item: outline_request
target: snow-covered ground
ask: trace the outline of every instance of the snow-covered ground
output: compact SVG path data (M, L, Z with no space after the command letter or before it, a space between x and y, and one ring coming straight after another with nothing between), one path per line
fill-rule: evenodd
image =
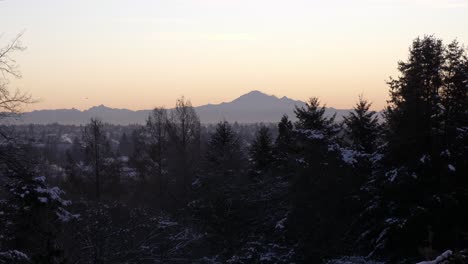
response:
M385 264L382 262L378 262L366 259L365 257L355 256L347 256L337 259L333 259L326 262L326 264Z

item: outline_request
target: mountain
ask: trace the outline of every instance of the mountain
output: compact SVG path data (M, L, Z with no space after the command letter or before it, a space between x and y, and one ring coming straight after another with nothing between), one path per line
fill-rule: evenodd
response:
M120 109L110 108L103 105L99 105L83 111L73 109L38 110L24 113L15 119L14 124L48 124L55 123L71 125L87 124L91 118L99 118L108 123L125 125L130 124L143 124L150 111L146 110L134 111L126 109Z
M200 116L202 123L213 123L222 120L226 120L230 122L236 121L242 123L267 122L278 122L284 114L288 115L293 120L295 116L294 112L295 106L302 106L306 105L303 101L295 100L285 97L279 98L273 95L268 95L258 91L251 91L228 103L212 104L196 107L197 112ZM349 110L336 110L332 108L327 108L326 115L330 116L337 112L337 118L340 119L345 114L349 112Z
M295 116L294 111L295 106L303 106L304 102L284 97L279 98L273 95L268 95L259 91L251 91L230 102L225 102L218 104L211 104L195 107L202 123L216 123L223 120L231 122L247 123L264 122L278 122L283 114L287 114L293 120ZM99 105L83 111L75 109L38 110L24 113L12 123L19 124L47 124L51 123L68 124L84 124L88 122L90 118L97 117L108 123L125 125L130 124L143 124L151 110L142 110L134 111L126 109L122 109L110 108L103 105ZM341 120L342 116L348 113L350 110L337 110L333 108L326 108L326 115L330 116L337 113L337 120Z

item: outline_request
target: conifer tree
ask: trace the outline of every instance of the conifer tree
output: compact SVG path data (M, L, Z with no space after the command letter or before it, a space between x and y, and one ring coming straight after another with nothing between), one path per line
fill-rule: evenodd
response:
M307 263L319 262L321 258L333 251L331 245L335 246L345 241L344 236L350 222L350 208L349 203L351 196L355 191L355 182L346 163L342 161L339 145L335 137L337 130L337 126L334 122L334 116L326 117L325 106L322 106L317 98L313 97L307 102L306 106L301 108L297 107L295 111L298 119L296 123L296 133L297 155L295 159L295 175L291 183L291 200L292 207L289 219L289 227L288 232L299 241L304 258Z
M259 130L256 133L254 140L251 145L250 150L250 155L254 165L254 168L258 170L263 170L268 169L272 165L273 159L273 146L271 136L269 129L265 126L261 126Z
M132 148L131 143L127 135L128 134L124 132L121 137L119 141L119 151L121 155L129 157L132 152Z
M239 170L241 166L241 162L242 156L240 147L239 138L232 129L231 125L226 121L217 124L215 132L211 136L208 143L206 157L207 162L210 169L218 173L231 173L235 170Z
M372 153L375 149L375 145L378 133L378 118L375 111L370 111L371 104L360 95L358 102L352 111L348 115L344 117L344 123L346 127L346 131L355 149L368 153Z
M241 208L239 188L242 180L243 157L238 136L227 121L223 121L216 125L216 129L207 142L207 148L202 172L197 178L195 186L196 203L192 204L191 207L196 218L202 219L201 223L206 229L209 234L209 239L210 247L219 251L224 251L225 255L232 251L237 233L233 229L240 224L233 218L238 214Z
M441 40L431 36L427 36L423 38L418 38L413 41L409 56L406 62L402 61L398 63L398 69L401 75L396 79L391 78L388 83L390 87L390 99L385 113L388 129L389 150L391 153L391 162L402 163L413 162L421 157L424 153L435 152L439 144L437 134L440 128L440 116L439 109L441 101L440 93L442 85L443 77L442 71L444 64L444 46Z
M304 107L300 107L296 106L294 111L298 120L296 123L296 128L301 129L305 129L323 131L329 130L330 126L334 123L335 115L331 117L325 117L325 110L326 112L325 106L321 106L318 97L311 97Z
M444 143L449 146L455 143L448 140L457 138L457 133L459 129L468 126L468 113L466 109L468 109L468 60L465 49L455 40L447 46L445 54L444 75L444 84L441 91L442 101L442 109L444 116Z
M289 119L287 115L283 115L280 122L278 124L278 135L275 142L276 147L277 151L283 153L287 152L288 148L290 148L293 143L293 136L294 138L293 131L293 125L291 121Z
M0 176L2 184L0 192L2 196L0 203L0 263L64 263L63 251L58 241L58 237L63 224L79 217L70 213L67 209L71 202L62 198L64 192L58 187L49 187L44 176L37 177L33 173L34 161L25 161L21 147L12 147L8 162L3 156L0 160Z
M463 66L466 62L463 53L456 42L446 46L438 39L432 36L414 39L410 49L408 60L398 64L399 78L389 80L390 98L385 114L387 146L383 161L378 163L377 169L366 187L372 191L372 198L363 214L371 218L362 221L374 223L365 232L367 241L372 241L373 254L397 257L403 256L417 256L420 248L431 253L438 250L467 244L459 237L460 230L467 230L468 215L462 212L467 202L466 196L460 194L459 189L467 186L460 171L466 171L466 163L453 158L455 153L466 158L466 147L465 152L449 142L455 142L462 138L453 128L455 112L461 113L468 110L460 107L466 95L468 79L464 73Z

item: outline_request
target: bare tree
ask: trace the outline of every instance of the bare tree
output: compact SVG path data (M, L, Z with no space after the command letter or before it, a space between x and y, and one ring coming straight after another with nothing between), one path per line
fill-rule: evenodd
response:
M152 159L156 166L157 180L159 187L159 195L161 195L166 184L164 177L166 164L165 163L167 152L167 130L168 118L167 109L160 107L153 110L148 117L146 125L147 130L149 133L151 145L150 150L151 159Z
M194 109L190 101L185 99L186 98L182 97L177 100L175 109L171 112L171 121L169 125L170 130L174 139L178 142L180 147L182 151L187 151L190 144L199 141L200 133L200 122L199 118Z
M18 68L16 60L12 57L13 53L20 51L24 51L25 47L21 44L20 40L23 34L24 33L19 34L12 40L6 45L0 49L0 117L6 115L10 113L17 114L21 112L21 107L25 104L33 103L34 101L29 94L23 93L18 90L16 90L13 92L8 89L9 77L21 78L21 74Z
M83 141L85 142L87 158L91 164L94 173L96 201L98 202L97 207L98 209L102 193L102 177L104 166L104 162L107 145L107 141L104 132L104 125L102 121L92 117L90 121L85 127L83 133ZM103 232L104 228L102 219L97 219L95 222L96 228L93 233L93 237L95 245L92 247L93 251L94 263L102 263L104 242L103 239Z
M105 145L106 141L103 129L103 123L100 119L91 118L90 123L85 126L83 135L83 139L86 145L86 152L89 158L92 165L94 171L95 185L96 198L99 202L101 195L101 171L103 163L103 153L105 149Z
M190 101L185 99L186 98L182 97L177 100L175 109L171 113L171 117L168 123L168 133L171 143L174 147L172 159L172 168L175 173L178 190L183 198L187 200L189 195L192 177L194 173L196 160L199 156L200 134L200 121Z

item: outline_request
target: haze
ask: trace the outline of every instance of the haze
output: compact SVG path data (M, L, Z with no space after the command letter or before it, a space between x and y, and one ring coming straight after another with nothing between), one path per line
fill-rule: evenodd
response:
M329 1L270 1L171 0L161 1L99 0L61 1L6 0L0 2L1 43L5 43L19 32L26 30L21 42L29 48L22 53L15 55L23 76L21 80L11 80L11 85L29 93L42 101L29 106L27 110L42 109L71 108L86 109L100 103L114 108L147 109L159 105L172 106L178 96L185 95L195 105L228 101L251 90L259 90L271 94L303 100L316 95L329 106L337 108L351 108L361 92L374 103L374 109L381 109L387 100L388 88L385 82L391 75L396 76L397 61L406 59L409 45L415 37L432 33L448 42L457 37L461 43L468 43L468 1L393 1L389 0Z

